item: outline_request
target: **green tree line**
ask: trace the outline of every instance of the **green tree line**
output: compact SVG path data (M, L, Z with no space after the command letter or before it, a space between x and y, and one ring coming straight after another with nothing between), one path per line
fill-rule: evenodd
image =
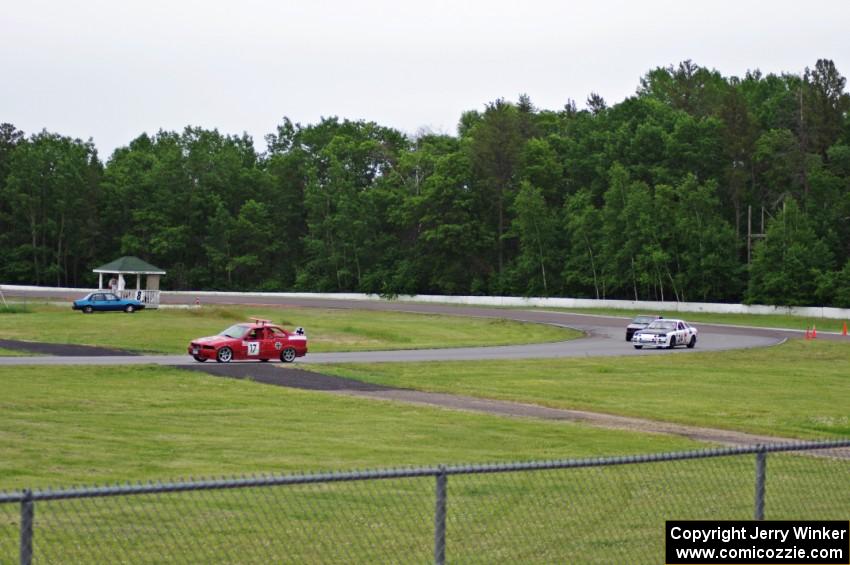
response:
M537 109L526 95L514 102L499 99L460 116L457 135L423 133L412 137L372 122L327 118L306 126L284 119L266 139L267 151L258 153L251 138L197 128L140 135L101 162L94 144L45 131L27 136L11 124L0 124L0 280L9 283L90 287L96 280L90 269L122 255L136 255L167 270L164 288L240 290L521 295L695 301L736 301L796 305L850 305L850 103L845 79L828 59L797 75L750 73L732 78L688 61L651 70L641 79L635 95L612 107L593 92L582 110L571 99L559 110Z

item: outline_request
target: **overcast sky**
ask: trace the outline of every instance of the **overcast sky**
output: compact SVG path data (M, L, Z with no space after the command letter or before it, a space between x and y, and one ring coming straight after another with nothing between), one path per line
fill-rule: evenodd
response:
M850 74L850 4L847 0L686 1L417 0L302 1L272 0L9 0L0 11L0 122L10 122L30 135L42 129L94 141L103 159L138 135L193 125L228 133L253 135L258 150L265 150L264 135L273 131L284 115L301 124L315 123L323 116L371 120L412 134L421 128L455 135L460 113L501 97L513 100L525 92L538 108L559 109L572 97L582 109L590 91L598 92L612 105L633 94L646 70L688 59L726 75L742 75L749 69L799 73L820 58L831 58L844 76Z

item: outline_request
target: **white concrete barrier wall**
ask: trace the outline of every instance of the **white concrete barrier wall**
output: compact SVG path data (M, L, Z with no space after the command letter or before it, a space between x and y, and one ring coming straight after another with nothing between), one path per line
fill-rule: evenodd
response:
M389 300L401 302L415 302L506 307L575 308L605 308L623 310L644 310L670 312L695 312L757 314L783 314L811 318L850 319L850 309L843 309L828 307L794 307L734 304L648 301L606 300L568 298L539 298L488 296L404 295L400 295ZM263 296L372 301L387 301L379 295L356 293L252 293L216 292L163 291L163 295L188 296L253 296L258 298Z
M850 309L826 307L794 307L714 303L606 300L567 298L539 298L484 296L402 295L389 300L403 302L415 302L504 307L575 308L603 308L621 310L643 310L663 312L696 312L750 314L783 314L811 318L850 319ZM202 300L206 296L274 297L281 298L306 298L371 301L387 301L379 295L356 293L283 293L249 292L181 291L161 291L162 296L196 297ZM78 293L83 294L96 289L64 288L12 285L0 285L0 290L13 293L17 290L22 291Z

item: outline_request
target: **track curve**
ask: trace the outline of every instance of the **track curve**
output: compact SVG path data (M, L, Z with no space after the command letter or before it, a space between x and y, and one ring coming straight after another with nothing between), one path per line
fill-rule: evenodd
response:
M624 338L624 329L628 321L624 317L581 314L540 310L524 310L383 301L370 301L289 297L272 295L243 297L231 296L204 296L204 304L230 304L266 306L376 310L507 319L516 321L548 324L575 329L584 332L585 338L560 342L522 345L385 351L313 353L296 361L300 364L395 362L448 361L543 358L660 355L674 353L669 350L635 350ZM698 351L718 351L772 346L790 338L799 337L801 333L791 330L768 329L710 324L694 324L699 330L698 346L694 350L676 349L674 354L686 354ZM47 357L0 357L0 365L36 364L41 365L70 364L86 364L99 365L132 364L191 365L196 363L187 355L105 355L99 352L88 355L83 351L69 355L54 355ZM17 291L6 295L33 298L70 299L67 292L44 290L36 291ZM195 302L191 295L163 295L163 303L170 305L189 305Z
M0 357L0 365L38 364L43 365L82 364L86 365L157 364L204 372L215 376L251 380L271 385L357 396L371 399L411 403L514 417L528 417L584 423L591 426L640 432L678 435L695 440L728 445L749 445L792 440L718 429L694 427L667 422L567 409L557 409L519 403L387 387L340 377L335 377L289 366L285 370L267 363L199 364L186 355L134 355L128 352L100 350L83 346L69 346L54 344L29 344L5 340L0 345L46 354L41 357ZM672 354L670 350L634 350L624 338L624 329L628 319L623 317L589 315L537 310L516 310L408 303L272 297L259 303L255 297L237 301L230 297L205 298L207 302L303 307L406 311L420 313L503 318L518 321L559 325L584 331L586 338L562 342L526 345L423 350L312 354L298 360L302 364L503 359ZM700 333L699 349L716 351L776 345L788 339L802 337L802 333L791 330L752 328L697 323ZM841 339L836 335L824 334L824 339ZM168 304L182 303L170 295ZM675 354L688 354L696 350L680 350Z

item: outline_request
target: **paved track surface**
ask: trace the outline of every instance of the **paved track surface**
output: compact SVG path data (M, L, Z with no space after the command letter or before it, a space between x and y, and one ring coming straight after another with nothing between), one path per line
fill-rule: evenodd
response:
M731 431L680 425L636 418L460 396L386 387L343 378L324 375L276 363L197 363L187 355L132 355L125 352L80 346L37 344L2 340L0 346L52 355L41 357L0 357L0 365L35 364L78 364L95 365L118 364L158 364L205 372L216 376L251 380L272 385L493 414L512 417L525 417L577 422L604 428L677 435L697 440L729 445L739 445L793 440ZM431 350L311 354L295 363L302 366L320 363L542 358L589 356L683 354L703 350L724 350L775 345L791 337L800 337L800 332L699 324L699 341L696 350L634 350L624 339L625 318L532 310L499 309L411 303L279 298L274 297L258 302L256 297L205 297L205 303L274 305L278 306L402 311L421 313L500 318L570 327L585 332L586 338L564 342L518 346L462 348ZM180 303L174 296L167 296L167 303ZM822 334L823 339L836 339L842 336ZM186 296L184 303L194 300Z
M650 349L636 350L623 338L628 318L535 310L524 310L383 301L378 302L366 301L298 298L267 296L261 297L203 296L204 303L270 305L288 307L331 308L392 311L508 319L519 321L549 324L577 329L587 334L584 339L553 343L508 346L336 353L313 353L295 362L299 364L387 362L453 360L459 361L470 360L648 355L685 354L695 351L715 351L768 346L777 344L790 337L799 337L801 332L702 324L695 324L700 331L697 347L693 350L679 348L675 351ZM44 359L30 361L39 364L127 364L144 362L171 365L193 364L189 356L158 356L130 359L124 356L90 358L84 357ZM16 294L7 293L8 297L64 299L70 300L75 297L61 292L44 290L40 291L20 291ZM195 299L191 296L163 295L163 304L193 304ZM25 358L0 358L0 364L24 364ZM824 339L841 338L822 334Z
M380 301L283 297L273 295L253 296L220 296L199 294L203 304L231 304L269 306L378 310L498 318L560 324L575 327L586 325L599 327L606 335L611 332L624 338L624 328L630 318L625 316L604 316L558 312L538 309L527 310L425 303L412 303L388 300ZM773 338L803 337L805 331L719 325L715 324L698 324L701 331L721 333L725 335L758 336ZM70 302L81 297L79 292L71 293L62 290L42 289L37 291L29 290L3 289L5 296L9 299L39 299ZM161 297L161 304L169 306L190 306L196 302L193 294L177 295L165 293ZM840 334L819 332L818 338L828 340L849 340ZM688 318L687 312L679 315L669 313L668 317Z
M53 344L4 339L0 339L0 348L44 355L67 357L98 356L98 357L113 356L124 358L130 356L139 356L134 352L92 346L65 344ZM37 358L25 358L18 358L27 361L35 362Z

